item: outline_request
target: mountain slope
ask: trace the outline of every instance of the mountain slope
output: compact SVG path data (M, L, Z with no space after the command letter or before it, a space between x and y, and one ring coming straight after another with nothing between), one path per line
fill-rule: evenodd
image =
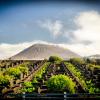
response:
M51 56L53 55L62 57L62 58L66 59L74 57L80 57L80 56L73 52L67 49L65 49L61 47L54 45L40 44L35 44L31 46L32 47L27 48L21 52L11 57L10 59L15 60L40 60L47 59Z
M93 55L87 57L90 58L100 59L100 54L97 54Z

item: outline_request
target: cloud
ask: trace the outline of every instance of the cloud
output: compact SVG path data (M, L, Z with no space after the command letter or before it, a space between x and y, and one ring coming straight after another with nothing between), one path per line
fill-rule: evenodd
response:
M95 54L100 54L100 48L99 50L100 46L98 48L99 43L89 45L89 46L79 43L80 44L68 44L66 43L56 44L44 41L37 40L35 41L29 42L25 42L17 44L5 44L7 43L0 44L0 59L5 59L10 57L18 53L26 48L27 48L32 45L38 43L42 44L55 45L68 49L69 49L78 54L82 56L87 56Z
M88 45L85 45L81 43L76 43L78 44L66 44L66 47L79 54L82 56L87 56L96 54L100 54L100 46L99 45L100 43L96 43Z
M100 14L96 11L89 11L87 12L82 12L75 17L74 20L75 23L77 28L76 30L71 31L71 33L73 37L72 39L73 39L71 44L67 44L66 42L66 46L73 51L74 51L79 54L83 56L87 56L95 54L100 54ZM68 32L67 35L69 34Z
M48 30L50 33L51 34L55 37L56 37L62 34L62 30L63 26L62 22L59 20L51 21L53 20L47 20L43 21L44 22L40 21L38 22L39 26L43 28Z
M66 36L72 39L71 42L72 42L71 44L65 43L64 42L63 46L67 47L73 51L83 56L87 56L95 54L100 54L100 13L96 11L88 11L86 12L82 12L80 13L76 16L75 16L74 20L73 20L76 25L77 29L74 30L69 33L68 34L67 29L65 33L64 32L65 36Z
M100 14L98 12L94 11L89 11L91 12L83 12L78 15L75 19L76 20L74 20L76 24L78 27L78 29L73 32L74 36L75 36L77 41L81 42L81 41L85 42L83 41L89 41L93 43L97 41L99 41L100 43Z
M14 55L22 50L27 47L31 45L31 43L26 42L24 43L14 44L10 44L4 43L0 44L0 59L4 59Z
M53 43L49 43L44 41L37 40L35 41L30 42L26 42L15 44L10 44L4 43L0 44L0 59L5 59L10 57L20 52L26 48L27 48L34 44L39 43L46 44L53 45Z
M43 29L49 31L49 32L54 38L54 39L59 37L57 36L61 37L60 36L64 38L66 38L67 42L70 42L68 43L73 42L74 35L70 32L73 32L67 29L69 28L65 28L67 27L63 24L66 23L61 20L53 20L47 19L49 20L42 21L38 20L40 21L37 21L38 25Z
M72 32L72 33L74 36L73 44L68 45L68 47L74 51L75 51L82 55L83 56L85 56L95 54L100 54L100 14L96 11L89 11L87 12L82 12L77 16L75 17L74 21L77 27L77 29L73 31Z
M51 35L52 34L55 37L59 36L63 36L67 39L69 40L66 42L73 43L81 43L87 45L88 45L97 41L99 41L100 43L100 14L96 11L85 11L87 12L82 12L78 14L76 14L78 15L74 17L73 21L75 25L74 27L76 27L76 29L73 29L73 30L69 28L64 23L67 23L67 19L68 20L67 18L65 22L62 21L64 20L51 20L39 21L39 23L38 23L40 27L49 31Z

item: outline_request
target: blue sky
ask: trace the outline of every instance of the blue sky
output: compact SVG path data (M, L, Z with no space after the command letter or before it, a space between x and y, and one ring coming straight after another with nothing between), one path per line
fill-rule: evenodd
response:
M59 39L59 35L57 39L52 38L52 37L47 30L43 29L41 29L37 23L38 21L53 20L59 20L63 21L63 22L68 29L69 30L75 27L73 24L73 19L79 12L84 11L91 10L95 10L93 9L99 10L97 6L93 5L88 6L88 5L80 3L79 4L69 3L66 2L66 4L61 4L55 3L57 4L50 3L52 4L45 3L41 4L43 3L38 4L38 3L19 4L15 5L8 5L0 8L3 8L0 11L0 43L18 43L26 41L41 40L49 41L54 42L66 42L66 39L62 36L61 35Z
M5 4L0 5L0 45L2 54L1 57L4 57L6 54L10 56L7 51L9 49L3 49L6 47L2 45L5 44L7 44L11 51L9 52L16 50L9 46L14 45L17 47L17 44L28 43L30 43L36 41L44 41L50 43L63 44L67 46L71 49L74 50L73 47L74 49L73 45L79 45L79 49L80 47L81 49L87 46L88 45L91 49L91 45L98 42L99 44L99 41L94 41L94 37L93 39L86 37L86 39L81 38L83 37L78 37L77 34L80 36L84 32L84 26L81 25L83 25L81 22L83 19L88 20L90 19L85 19L86 18L85 15L90 17L95 14L97 16L95 16L90 20L96 19L96 21L99 20L100 8L98 3L75 2L71 2L57 3L49 2L37 3L31 2L29 3L19 3ZM98 53L98 52L100 48L97 46L98 47L97 50L92 54ZM78 52L76 47L75 52L81 54L78 49ZM90 31L90 26L89 27L86 27L86 29ZM88 54L88 52L86 53L87 52L83 53L84 56ZM96 37L99 37L100 35L97 34ZM21 50L25 48L25 46L21 49ZM90 25L90 21L89 20L89 25ZM83 27L82 29L79 28L81 27ZM80 31L80 33L80 34L77 33ZM81 32L80 30L82 30L82 32ZM95 30L91 31L94 32L94 31ZM97 28L96 31L98 30ZM3 54L4 52L4 56Z

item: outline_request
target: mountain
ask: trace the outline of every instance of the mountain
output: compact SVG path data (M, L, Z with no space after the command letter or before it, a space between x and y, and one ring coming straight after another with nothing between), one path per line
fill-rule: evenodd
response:
M30 47L25 49L19 53L15 55L8 59L17 60L40 60L47 59L51 56L58 56L64 58L62 59L66 59L74 57L81 57L79 55L73 52L68 49L63 48L56 45L41 44L35 44L31 46Z
M93 55L87 57L90 58L100 59L100 54L97 54Z

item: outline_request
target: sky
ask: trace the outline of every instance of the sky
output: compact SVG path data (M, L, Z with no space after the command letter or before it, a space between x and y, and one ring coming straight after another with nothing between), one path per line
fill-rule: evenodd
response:
M10 0L8 3L7 0L1 0L0 3L0 59L8 58L9 57L16 54L26 48L34 44L34 43L55 44L59 45L65 48L67 48L82 56L87 56L96 54L100 54L100 9L98 0L85 0L87 1L80 0L76 0L78 1L73 0L69 2L64 0L65 1L62 0L62 2L58 1L53 2L47 1L49 2L43 1L33 2L33 0Z

